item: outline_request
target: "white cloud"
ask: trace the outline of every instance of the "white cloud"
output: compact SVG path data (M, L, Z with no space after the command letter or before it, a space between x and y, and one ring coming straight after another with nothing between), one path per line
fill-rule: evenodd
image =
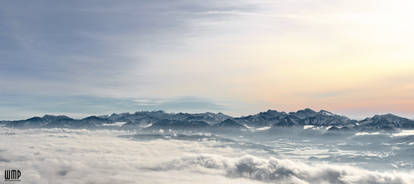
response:
M0 160L2 168L19 168L22 172L22 182L27 183L68 183L72 184L81 183L260 183L264 182L275 183L369 183L414 183L413 175L401 172L385 173L374 172L352 167L321 164L310 165L299 161L273 158L265 158L248 154L246 150L222 146L220 142L214 141L201 141L161 140L142 141L119 137L117 135L134 134L134 132L99 130L100 131L56 129L38 129L22 130L10 129L2 127L0 131Z

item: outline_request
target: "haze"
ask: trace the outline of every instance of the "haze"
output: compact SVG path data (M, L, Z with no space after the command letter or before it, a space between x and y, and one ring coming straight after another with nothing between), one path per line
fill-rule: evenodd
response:
M239 115L273 109L292 111L309 107L317 110L324 109L356 118L387 112L413 117L414 95L413 13L414 3L408 0L369 0L365 1L347 0L321 1L317 0L271 1L215 1L162 1L103 1L2 1L0 5L0 119L16 119L45 114L66 114L75 116L144 110L158 110L196 112L211 111Z

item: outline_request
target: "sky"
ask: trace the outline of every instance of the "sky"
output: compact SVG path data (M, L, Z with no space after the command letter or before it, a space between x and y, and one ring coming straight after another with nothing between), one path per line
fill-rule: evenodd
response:
M388 112L414 118L414 24L412 20L414 4L411 0L324 0L214 0L210 1L194 0L190 1L178 0L131 0L113 1L109 0L37 1L0 1L0 119L17 119L46 114L65 114L75 117L116 112L133 112L143 110L165 110L169 112L221 112L233 115L245 115L272 109L289 112L309 107L318 110L323 109L354 118L360 118Z

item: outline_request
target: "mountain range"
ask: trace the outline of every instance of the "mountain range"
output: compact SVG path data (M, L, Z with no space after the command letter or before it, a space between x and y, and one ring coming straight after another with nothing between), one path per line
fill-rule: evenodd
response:
M238 117L234 117L220 113L212 113L208 112L204 113L169 113L162 111L143 111L132 113L125 113L97 116L91 116L81 119L74 119L67 116L61 115L56 116L52 115L45 115L42 117L33 117L25 120L5 121L0 121L0 125L9 127L20 128L110 128L155 130L162 129L227 129L231 128L244 129L258 129L262 130L280 127L302 127L306 126L319 127L324 127L332 131L347 131L351 130L358 131L391 131L401 129L414 129L414 121L409 119L397 116L392 114L378 115L360 120L354 120L344 116L335 114L325 110L317 111L308 108L288 113L271 110L252 115Z

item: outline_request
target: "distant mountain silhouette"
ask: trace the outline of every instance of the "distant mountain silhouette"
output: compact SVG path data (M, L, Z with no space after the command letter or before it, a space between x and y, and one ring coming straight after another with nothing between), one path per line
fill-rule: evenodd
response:
M0 121L0 125L9 127L20 128L107 128L140 129L149 129L147 130L162 129L218 129L229 128L244 129L248 128L253 129L258 129L266 127L270 127L274 128L281 127L301 127L309 125L316 127L327 127L331 131L347 131L351 130L358 131L391 131L399 129L414 129L414 121L409 119L397 116L392 114L378 115L358 121L323 110L318 112L308 108L288 113L274 110L269 110L265 112L261 112L257 114L239 117L233 117L220 113L196 113L192 114L188 113L167 113L163 111L144 111L132 113L126 113L97 116L91 116L81 119L73 119L67 116L61 115L57 116L51 115L45 115L42 117L33 117L25 120L7 121ZM115 126L107 126L109 125L117 125ZM120 124L118 122L125 122Z

